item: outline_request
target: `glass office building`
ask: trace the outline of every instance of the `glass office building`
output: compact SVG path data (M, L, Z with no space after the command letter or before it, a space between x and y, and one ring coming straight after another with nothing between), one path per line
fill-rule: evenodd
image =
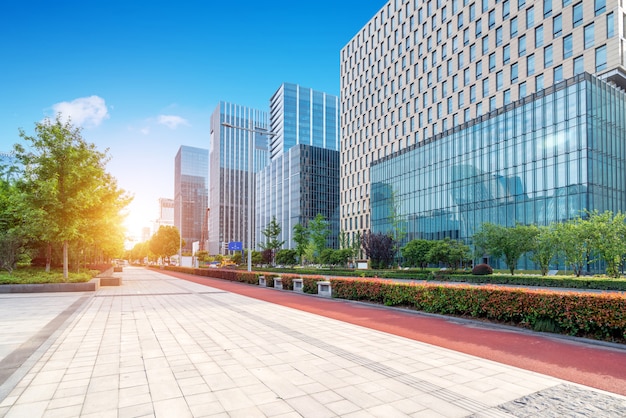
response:
M328 248L338 248L339 222L339 189L337 185L339 177L339 151L301 144L292 147L285 153L278 157L264 170L257 177L257 219L256 242L264 242L265 238L261 231L266 228L274 216L281 227L281 236L277 239L285 242L283 248L295 248L293 237L293 228L297 223L305 226L320 213L329 223L331 233L327 241Z
M425 141L413 145L372 164L371 170L372 188L372 230L378 232L391 230L391 208L395 206L406 225L406 242L415 238L436 239L447 237L471 242L472 236L485 221L513 227L516 223L543 225L565 221L581 215L583 210L626 211L626 92L587 73L583 73Z
M179 230L184 241L183 252L191 252L193 242L199 242L199 248L203 249L205 245L206 233L203 231L207 228L206 217L206 212L208 205L208 164L209 150L186 146L181 146L175 158L175 191L174 214L174 224Z
M209 224L209 254L223 254L229 242L242 242L247 249L248 227L252 228L252 239L254 239L254 214L249 218L249 204L253 212L256 196L254 195L255 173L268 164L268 135L264 134L267 130L267 113L262 111L243 106L221 101L212 114L210 138L210 201ZM248 193L251 186L252 196Z
M283 83L270 99L270 164L259 173L257 184L257 196L256 237L257 242L266 242L262 232L275 216L281 227L286 249L295 248L292 237L295 224L307 225L319 212L331 225L331 236L328 241L329 248L336 248L339 231L339 150L340 146L339 115L339 97L290 83Z

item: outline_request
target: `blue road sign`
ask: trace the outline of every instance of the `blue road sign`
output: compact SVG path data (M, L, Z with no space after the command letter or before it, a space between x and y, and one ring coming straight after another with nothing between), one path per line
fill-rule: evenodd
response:
M228 245L228 250L231 251L242 251L243 249L243 247L242 242L229 242Z

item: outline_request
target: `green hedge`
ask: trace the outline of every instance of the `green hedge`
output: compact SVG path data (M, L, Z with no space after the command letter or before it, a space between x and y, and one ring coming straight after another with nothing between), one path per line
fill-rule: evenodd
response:
M626 338L626 295L615 293L588 293L562 292L547 290L514 289L491 286L448 285L397 283L381 280L335 279L331 279L333 297L347 299L382 303L389 306L403 306L437 314L467 316L492 320L504 323L509 323L537 330L555 332L610 341L624 342Z
M481 275L480 276L469 274L451 274L443 272L437 272L431 275L430 280L471 283L476 284L504 284L526 286L557 287L561 288L584 289L609 290L626 291L626 279L614 279L602 276L583 276L579 277L569 276L540 276L515 274L517 275L503 274Z

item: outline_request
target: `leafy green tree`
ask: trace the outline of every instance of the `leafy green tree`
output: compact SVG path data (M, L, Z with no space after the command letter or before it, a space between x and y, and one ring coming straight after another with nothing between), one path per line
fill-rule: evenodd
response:
M297 264L297 254L296 250L290 249L282 249L277 252L276 257L276 263L280 265L286 265L291 266Z
M626 215L620 212L614 214L610 211L606 211L602 213L596 211L589 213L588 223L589 227L590 245L593 250L606 264L606 274L611 277L618 279L623 265L624 255L626 255Z
M532 252L530 259L538 265L543 276L546 276L549 270L549 267L557 252L556 247L558 242L553 226L541 226L537 228L537 234L536 234Z
M435 263L444 263L449 268L455 270L460 267L462 263L466 262L470 257L470 250L468 246L459 241L451 240L448 236L444 239L433 242L427 254L428 261Z
M301 224L299 223L293 226L293 239L296 244L295 250L301 264L304 264L304 257L309 241L309 231Z
M394 243L393 238L390 234L378 233L373 233L369 231L362 236L362 246L366 255L370 260L371 267L375 269L383 268L387 268L392 264L394 257Z
M394 190L391 195L390 206L390 210L391 228L392 226L391 234L394 244L393 250L394 252L394 257L398 257L400 250L400 245L406 236L406 222L404 218L400 214L400 203L397 198L396 192Z
M428 257L430 249L433 247L434 243L433 241L422 239L416 239L409 242L401 249L402 255L406 261L408 265L413 266L417 266L423 269L426 267L429 261L429 257Z
M173 255L178 253L180 246L180 234L178 228L171 226L161 225L156 233L150 238L149 245L150 251L163 260L168 259ZM184 240L181 245L185 245Z
M538 232L536 228L519 224L511 228L501 225L489 223L484 223L479 231L474 235L473 240L476 247L496 258L503 258L512 276L521 256L528 252L533 250L535 239Z
M259 265L263 264L263 257L262 253L257 251L253 251L252 254L251 260L254 265Z
M577 277L581 275L585 267L591 262L592 246L592 235L590 234L589 221L579 217L563 223L559 223L555 224L555 233L558 239L555 247L560 255L564 256L565 264L571 267Z
M329 248L325 248L321 253L319 257L319 260L321 264L331 266L333 265L334 253L336 250Z
M63 249L63 270L64 278L68 278L68 250L71 242L83 242L91 238L95 227L92 222L101 216L105 220L98 222L100 228L105 225L109 234L123 237L123 232L118 232L122 227L117 218L109 222L109 204L113 201L119 204L111 212L128 204L131 200L117 186L105 170L105 166L109 158L106 153L98 151L94 145L86 142L82 137L80 128L73 127L70 122L63 122L58 114L54 122L47 119L35 125L35 136L30 136L20 129L20 137L28 144L26 148L21 144L14 145L14 153L23 170L19 185L23 197L21 209L23 214L29 217L24 233L30 236L35 236L48 245L48 255L53 244L60 243ZM46 262L48 271L50 266L50 258Z
M313 261L317 262L322 252L327 247L327 240L330 235L329 223L322 214L318 213L314 219L310 220L308 226L309 244Z
M273 216L272 219L266 228L261 231L264 237L266 238L266 242L258 244L264 250L270 250L270 260L268 264L274 264L274 260L276 252L283 246L285 241L279 241L278 238L283 230L280 225L277 221L275 216Z

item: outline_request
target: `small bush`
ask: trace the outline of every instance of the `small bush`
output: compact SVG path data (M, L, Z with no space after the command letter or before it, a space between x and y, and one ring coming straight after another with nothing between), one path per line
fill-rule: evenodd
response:
M489 275L493 274L493 268L487 264L478 264L473 268L471 273L474 275Z

